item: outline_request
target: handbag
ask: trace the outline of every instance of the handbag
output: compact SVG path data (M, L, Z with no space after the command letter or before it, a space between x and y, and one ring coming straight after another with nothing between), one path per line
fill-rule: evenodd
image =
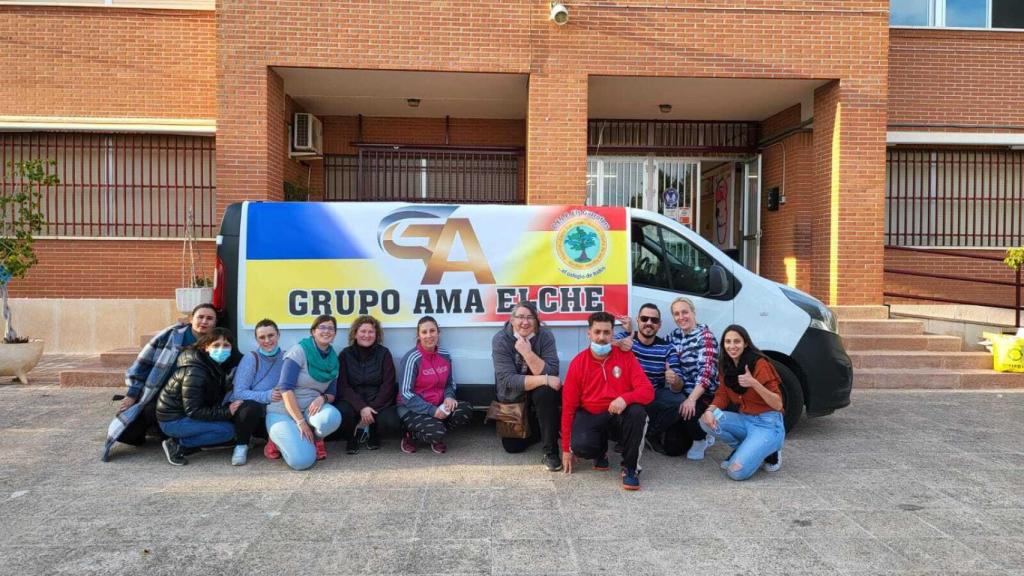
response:
M529 437L530 431L526 400L519 402L506 402L492 401L486 413L486 419L495 421L497 436L501 438L511 438L524 439Z

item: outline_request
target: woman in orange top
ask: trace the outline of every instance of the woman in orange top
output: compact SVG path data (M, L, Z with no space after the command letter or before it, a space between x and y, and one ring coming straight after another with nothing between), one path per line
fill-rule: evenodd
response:
M701 428L730 446L734 451L722 464L731 479L744 480L752 476L759 467L772 472L780 468L780 452L784 441L783 402L779 389L781 379L768 358L753 345L747 331L739 325L730 325L723 333L719 355L719 385L712 402L701 418ZM725 412L730 405L738 406L738 412Z

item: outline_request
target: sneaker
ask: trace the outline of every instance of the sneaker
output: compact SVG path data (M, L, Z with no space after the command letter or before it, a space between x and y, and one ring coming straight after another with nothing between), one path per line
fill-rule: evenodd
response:
M781 466L781 450L773 453L766 457L761 465L761 469L767 472L777 472Z
M695 440L686 455L687 459L695 461L703 460L705 456L705 451L708 446L707 440Z
M364 445L366 449L371 451L376 450L380 448L380 443L377 437L376 431L374 426L371 426L365 436Z
M650 435L645 438L645 443L646 447L655 452L661 454L665 455L665 449L663 444L658 436L654 435L655 436Z
M231 459L231 465L236 466L241 466L247 464L247 457L249 448L248 444L239 444L234 447Z
M546 468L550 472L556 472L562 470L563 466L560 456L556 454L545 454L542 461Z
M431 443L431 448L434 453L439 454L444 454L447 449L446 444L442 441L440 441Z
M400 447L402 452L407 454L411 454L417 452L417 445L410 432L406 432L403 436Z
M263 451L265 458L272 460L281 459L281 454L274 442L268 439Z
M317 439L314 443L316 450L316 461L325 460L327 457L327 453L324 439Z
M172 465L179 466L183 466L188 464L187 459L182 455L180 445L172 438L168 438L161 443L168 462Z
M634 468L626 468L622 476L622 487L626 490L635 491L640 489L639 472Z
M593 464L593 469L599 471L607 471L610 466L607 454L605 454L598 458L594 459Z
M347 440L346 447L346 453L349 455L353 455L358 454L359 450L359 444L358 439L353 437Z

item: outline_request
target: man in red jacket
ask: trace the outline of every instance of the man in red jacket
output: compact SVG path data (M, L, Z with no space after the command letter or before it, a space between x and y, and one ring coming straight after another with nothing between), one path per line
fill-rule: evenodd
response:
M647 425L647 415L644 406L654 399L653 387L634 355L612 346L614 317L606 312L596 312L588 318L588 335L591 343L589 348L579 353L571 362L563 384L561 428L563 466L566 473L571 473L577 457L592 459L596 470L608 470L607 446L610 432L620 439L622 445L623 489L639 490L639 461Z

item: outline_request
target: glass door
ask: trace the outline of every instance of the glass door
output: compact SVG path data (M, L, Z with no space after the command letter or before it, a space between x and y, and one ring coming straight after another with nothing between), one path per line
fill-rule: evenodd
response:
M741 255L743 266L755 273L759 273L759 258L761 233L761 155L743 163L742 204L742 215L741 226L742 248Z

